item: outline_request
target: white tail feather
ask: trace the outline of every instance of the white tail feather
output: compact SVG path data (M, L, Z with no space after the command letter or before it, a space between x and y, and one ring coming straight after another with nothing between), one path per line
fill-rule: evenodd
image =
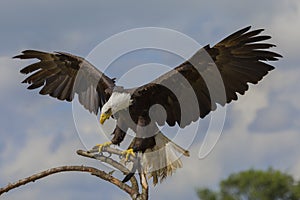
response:
M156 146L151 149L147 149L143 155L142 164L144 171L149 174L149 178L153 177L153 184L156 185L160 180L160 182L165 178L173 174L175 170L182 167L182 163L179 157L183 155L185 156L189 156L189 152L173 142L168 138L160 132L155 136Z

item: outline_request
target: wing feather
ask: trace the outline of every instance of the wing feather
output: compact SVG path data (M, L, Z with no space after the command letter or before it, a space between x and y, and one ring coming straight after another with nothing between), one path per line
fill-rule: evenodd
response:
M144 115L148 108L155 104L160 103L166 109L167 115L166 121L171 127L177 122L182 127L184 127L192 122L204 117L217 108L217 104L224 106L225 104L238 99L237 93L244 95L249 87L248 83L256 84L270 71L275 68L265 61L275 61L282 56L268 49L276 45L263 42L272 37L265 35L260 35L263 29L251 30L249 26L234 33L222 40L211 48L208 44L197 52L187 61L148 84L142 86L136 89L133 95L135 102L143 102L146 104L138 103L132 106L132 109L140 110L140 115ZM189 89L193 90L197 100L197 104L193 104L192 100L185 97ZM184 77L188 84L182 84L180 77ZM167 106L164 100L169 98L172 99ZM176 85L172 89L160 86ZM184 106L178 103L184 101Z
M42 88L39 93L43 95L49 95L60 100L73 101L75 92L77 95L78 93L79 101L87 110L96 114L98 111L109 98L110 94L106 89L114 87L114 80L109 78L91 64L84 59L74 55L62 52L57 52L51 53L33 50L26 50L13 58L26 59L37 59L40 61L29 65L20 70L21 73L26 74L31 74L22 82L30 84L28 89Z

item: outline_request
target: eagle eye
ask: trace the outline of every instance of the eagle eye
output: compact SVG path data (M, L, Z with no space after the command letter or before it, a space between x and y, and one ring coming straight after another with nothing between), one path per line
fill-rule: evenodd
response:
M104 113L107 114L111 113L111 108L110 108Z

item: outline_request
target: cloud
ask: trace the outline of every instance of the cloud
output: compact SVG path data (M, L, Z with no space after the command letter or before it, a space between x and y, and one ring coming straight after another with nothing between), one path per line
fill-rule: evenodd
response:
M300 70L292 68L285 69L281 68L277 69L272 72L272 77L264 85L270 94L267 98L269 103L261 107L255 114L255 118L249 126L250 130L254 132L268 132L270 133L275 132L275 133L286 130L294 130L299 128L299 123L300 119L299 110L300 110L299 101L300 96L298 92L294 92L298 90L298 81Z
M238 101L229 105L227 120L230 121L230 126L225 129L213 151L203 160L198 160L197 156L200 146L201 140L193 145L191 151L193 157L184 159L184 168L179 170L175 175L160 186L160 190L154 193L155 197L174 198L185 198L188 194L188 198L195 199L197 198L191 195L195 187L210 187L215 188L218 181L225 178L231 173L249 169L249 168L266 169L271 166L275 168L289 173L296 177L300 176L297 166L299 166L298 148L300 139L298 121L298 108L294 106L293 102L299 99L298 93L294 98L289 98L287 90L294 88L298 78L299 72L294 70L285 70L277 69L257 86L252 86L245 96L240 96ZM272 135L268 134L272 128ZM172 183L176 183L175 187ZM186 191L186 193L179 192ZM172 191L172 193L166 191Z
M258 132L269 132L269 133L282 131L290 129L294 129L299 126L300 118L299 112L300 110L293 106L293 105L278 101L279 102L272 103L267 107L258 111L257 116L253 122L254 123L251 123L249 127L251 131Z
M300 42L300 37L299 39L300 31L299 26L294 23L300 19L300 1L285 1L281 3L281 9L276 15L271 18L270 28L270 32L272 32L274 36L274 40L284 56L285 60L290 64L294 62L298 63L299 58L298 57L298 53L300 50L299 44ZM292 67L287 65L286 67ZM293 65L297 68L298 66Z
M32 130L31 129L29 133L25 133L27 136L25 143L19 148L11 141L6 141L7 146L1 155L2 155L4 160L6 160L5 165L2 163L1 177L6 180L11 179L15 179L20 177L20 175L24 175L32 173L32 167L36 166L38 170L44 169L58 164L63 164L72 163L75 159L75 151L81 147L79 140L74 137L69 137L70 133L58 133L63 136L62 143L61 145L57 145L57 148L51 152L51 147L55 141L55 133L51 135L47 135L43 134L42 130L35 129L37 130ZM15 152L12 157L11 152Z
M17 66L17 62L16 62L9 57L3 56L1 57L0 58L0 64L1 68L0 79L0 91L2 92L6 92L5 94L11 90L15 89L17 84L15 83L21 80L21 75ZM6 95L1 95L2 98L6 97L4 96Z
M299 176L299 170L296 170L295 164L299 163L298 150L300 135L295 131L286 131L283 133L278 133L270 137L266 134L252 134L249 132L242 132L235 125L235 128L230 130L222 136L210 155L203 160L199 160L197 156L199 149L199 144L195 144L191 150L192 153L190 158L183 159L184 167L176 172L173 176L169 178L157 188L154 188L150 191L153 199L161 198L184 199L182 198L197 199L194 193L195 187L210 187L215 188L217 184L220 180L225 178L231 173L249 169L249 168L266 169L270 166L272 166L277 169Z
M6 47L6 51L0 48L0 52L15 52L16 49L33 48L48 50L64 50L74 52L79 52L84 55L100 42L113 34L136 27L155 26L170 28L180 31L186 32L203 44L216 42L222 37L224 32L229 34L234 30L250 24L264 26L280 15L282 7L286 9L284 13L290 12L288 4L278 0L274 1L270 0L258 2L260 6L254 6L258 3L248 2L241 2L234 0L230 0L222 2L218 1L193 1L185 2L168 0L163 2L158 1L144 2L135 1L127 2L112 1L103 3L94 1L88 3L84 2L63 1L39 2L32 0L21 3L15 0L10 1L5 1L0 9L0 18L10 20L0 20L0 26L6 28L2 30L1 44ZM19 33L22 33L22 37L19 37Z
M300 136L297 129L293 128L285 130L276 130L271 136L261 131L257 135L251 130L242 127L248 127L252 119L240 126L240 122L247 121L247 117L248 108L243 106L243 110L239 111L239 116L242 120L233 119L232 126L226 130L209 156L200 161L197 157L201 141L193 145L191 150L191 157L183 159L184 167L176 172L172 177L166 180L166 182L159 186L159 191L153 189L152 194L156 198L160 197L167 198L176 198L181 199L185 197L195 199L197 198L192 195L195 187L210 187L215 188L219 180L226 178L229 174L250 168L261 169L266 169L271 166L274 168L287 172L299 177L299 171L295 166L299 163L298 150L300 143ZM234 108L231 112L236 112ZM233 105L235 108L237 105ZM184 194L182 191L186 191Z

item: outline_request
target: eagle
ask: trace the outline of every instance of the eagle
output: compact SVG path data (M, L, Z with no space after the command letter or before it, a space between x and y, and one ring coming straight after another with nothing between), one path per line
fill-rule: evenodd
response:
M42 95L48 95L59 100L71 102L76 94L80 103L90 112L97 115L100 110L100 123L104 124L106 120L112 117L116 120L116 124L111 141L97 145L100 152L105 147L113 144L120 145L129 129L135 132L135 136L129 146L124 152L124 157L136 157L140 154L139 164L134 164L131 173L124 178L124 182L128 181L138 166L142 166L153 179L154 185L170 175L183 165L178 155L189 156L189 151L184 149L168 138L160 131L159 126L164 125L173 126L178 125L181 129L206 116L217 108L238 99L238 94L244 95L249 87L249 83L256 84L274 68L268 61L277 61L282 55L268 50L276 45L265 42L270 36L260 34L264 29L251 30L251 25L233 33L212 47L207 45L200 49L188 59L178 66L145 85L133 88L125 88L116 84L115 79L109 77L83 58L64 52L55 52L51 53L34 50L26 50L12 58L27 59L38 59L39 61L29 65L19 71L23 74L31 74L21 83L29 83L28 89L42 88L39 92Z

